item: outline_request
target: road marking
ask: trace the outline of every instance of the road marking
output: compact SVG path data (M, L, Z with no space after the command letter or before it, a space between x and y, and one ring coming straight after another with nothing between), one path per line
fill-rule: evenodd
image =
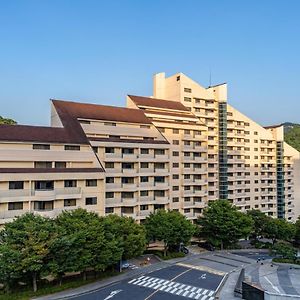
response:
M176 265L185 267L186 268L194 269L197 270L204 271L217 275L223 276L227 273L226 272L218 271L214 269L204 266L197 266L181 263L177 263Z
M109 296L108 296L103 300L107 300L112 298L117 294L121 292L123 290L114 290L116 291L112 291Z
M270 283L274 290L278 292L279 294L280 292L280 291L277 286L274 286L272 282L265 276L263 277Z
M191 299L202 300L206 299L207 300L213 300L215 291L211 290L204 289L189 285L179 283L173 280L185 274L189 269L169 280L152 277L148 277L143 276L143 277L136 278L128 282L128 283L142 287L150 288L155 290L143 300L148 300L160 291L172 294L177 295Z

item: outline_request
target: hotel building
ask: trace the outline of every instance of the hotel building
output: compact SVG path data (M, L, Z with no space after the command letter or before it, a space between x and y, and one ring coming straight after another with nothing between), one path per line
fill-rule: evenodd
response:
M259 209L269 215L294 221L300 213L300 160L299 153L283 141L283 126L262 127L235 109L227 103L227 85L223 84L205 88L180 72L166 79L164 72L154 76L153 96L147 97L127 95L127 108L55 100L51 100L51 127L12 125L0 125L0 225L10 221L16 216L29 212L55 217L62 211L81 207L103 215L113 213L132 217L141 223L154 210L160 208L178 210L189 219L196 220L209 202L218 199L228 199L242 211L254 208Z

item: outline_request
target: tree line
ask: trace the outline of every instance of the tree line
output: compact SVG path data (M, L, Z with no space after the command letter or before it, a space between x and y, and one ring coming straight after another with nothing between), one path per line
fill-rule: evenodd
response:
M36 292L40 279L50 275L60 284L66 274L72 272L80 272L85 280L88 271L101 272L116 268L120 261L139 256L144 252L149 242L154 241L162 241L164 246L163 254L180 251L180 245L187 245L193 236L203 239L218 249L227 249L237 247L239 239L250 238L254 243L259 243L259 239L267 238L272 241L273 249L282 253L287 252L288 244L282 245L282 241L300 245L300 219L294 224L281 219L272 218L257 210L251 210L246 213L241 212L228 201L224 200L210 202L203 212L202 216L193 224L177 211L158 210L148 216L143 224L138 224L131 218L112 215L101 217L95 213L80 209L62 212L56 219L52 219L28 213L16 218L13 222L5 224L4 229L0 231L0 283L4 284L6 290L10 291L21 282L29 284ZM290 254L295 252L290 246Z

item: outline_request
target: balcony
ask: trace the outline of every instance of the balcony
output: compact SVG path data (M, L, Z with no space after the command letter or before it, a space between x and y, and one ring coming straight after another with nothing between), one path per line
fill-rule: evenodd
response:
M137 154L133 154L126 153L122 154L122 157L123 161L134 161L138 158Z
M122 183L122 190L127 191L135 191L137 188L137 184L133 183Z
M168 204L169 202L169 198L166 196L156 196L154 197L155 201L155 204Z
M106 191L120 190L122 187L121 183L106 183Z
M154 168L140 168L140 173L153 173L154 172Z
M133 206L137 205L137 199L133 198L123 198L121 199L122 205L123 206Z
M123 173L128 174L133 174L137 173L137 170L134 168L123 168L122 171Z
M133 213L122 212L121 215L126 217L130 217L135 219L137 216L137 214L133 212Z
M122 206L122 202L121 198L109 198L105 199L105 205L111 207L118 207Z
M156 173L161 173L165 174L168 173L168 169L166 168L155 168L154 171Z

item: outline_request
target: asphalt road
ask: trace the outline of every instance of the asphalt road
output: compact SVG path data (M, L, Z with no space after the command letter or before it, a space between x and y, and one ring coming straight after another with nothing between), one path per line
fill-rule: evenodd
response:
M270 256L268 252L263 250L264 251L254 250L251 250L247 251L236 251L230 252L237 255L246 257L251 259L258 260L258 259L263 260L274 258L272 257L274 256Z
M172 266L130 279L125 281L119 282L92 292L67 299L80 300L150 300L154 300L158 299L162 300L181 299L213 300L215 292L223 279L223 276L203 271L176 265L172 265Z

